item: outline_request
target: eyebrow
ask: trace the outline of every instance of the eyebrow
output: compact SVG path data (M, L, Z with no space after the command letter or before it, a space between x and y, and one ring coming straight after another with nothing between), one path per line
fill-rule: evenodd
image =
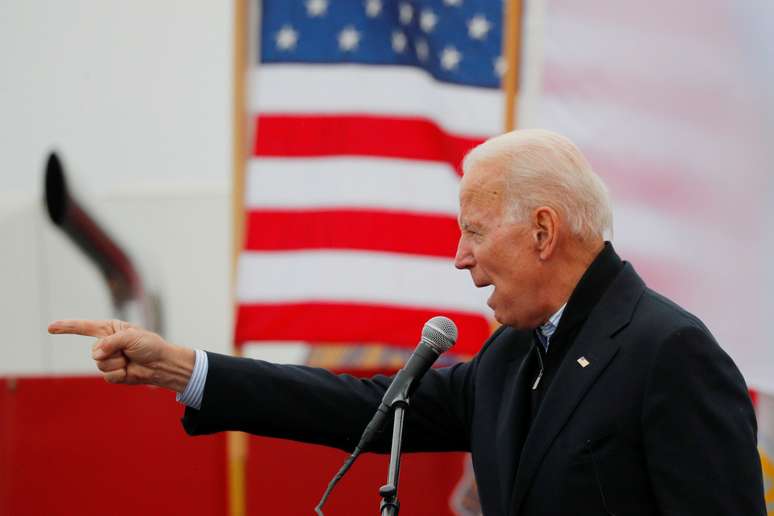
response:
M470 231L474 230L478 227L475 223L471 223L467 221L463 221L462 219L458 219L458 224L461 229L465 231Z

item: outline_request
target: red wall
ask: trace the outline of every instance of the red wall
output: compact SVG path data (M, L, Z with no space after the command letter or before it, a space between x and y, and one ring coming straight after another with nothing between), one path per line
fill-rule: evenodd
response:
M174 514L199 515L219 515L227 512L225 435L191 438L184 433L178 421L183 411L169 392L151 388L107 385L98 377L40 378L0 379L0 515L110 515L123 516ZM248 515L308 515L346 455L339 451L273 439L251 438L249 450L247 482ZM452 515L448 507L449 494L462 474L462 454L404 455L400 487L401 515ZM326 515L378 514L378 489L386 480L387 456L362 456L334 492L326 507Z
M226 506L225 445L224 435L189 440L176 420L181 412L170 393L146 387L111 386L98 378L20 378L14 383L5 378L0 385L0 515L63 515L222 514Z
M279 440L253 438L251 442L248 472L248 515L310 515L328 484L347 456L337 450ZM402 459L399 492L401 516L454 516L448 505L450 494L462 474L463 454L405 454ZM360 457L352 468L336 487L324 508L325 515L378 515L380 499L378 492L379 487L386 483L389 456L365 455ZM272 511L265 511L266 507L273 507Z

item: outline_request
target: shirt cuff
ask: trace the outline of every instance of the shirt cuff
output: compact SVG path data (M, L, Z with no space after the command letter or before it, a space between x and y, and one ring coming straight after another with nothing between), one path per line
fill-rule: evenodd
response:
M181 403L196 410L200 410L208 369L208 358L205 352L197 349L195 352L195 362L192 375L184 391L176 394L176 400Z

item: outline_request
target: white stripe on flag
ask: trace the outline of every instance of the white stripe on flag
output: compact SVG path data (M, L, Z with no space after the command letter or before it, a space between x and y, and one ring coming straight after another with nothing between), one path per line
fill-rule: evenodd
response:
M321 301L383 304L412 307L425 307L472 312L489 315L486 305L489 289L476 289L467 272L454 269L452 261L447 259L383 253L347 251L303 251L299 252L244 252L240 258L237 297L241 304L260 302L273 303L286 303L308 301Z
M433 120L443 128L456 134L484 137L502 132L502 92L496 89L476 88L437 82L425 72L413 67L353 65L345 64L314 67L300 64L266 64L251 71L250 84L250 110L257 113L310 114L370 114L394 117L419 117Z
M678 266L697 269L714 263L706 258L729 246L733 249L743 249L749 239L749 235L727 235L717 228L684 218L678 218L654 209L643 202L630 201L620 205L615 212L615 226L627 229L616 233L615 243L617 247L644 256L650 256Z
M333 208L339 207L378 208L424 213L456 215L458 210L458 194L459 176L447 164L393 159L337 157L333 158L269 158L253 159L249 161L246 185L246 208L272 208L295 209Z
M743 155L743 142L730 139L717 139L718 128L702 128L665 115L616 105L607 100L596 99L592 100L567 95L560 97L544 95L541 105L542 120L549 120L551 129L563 134L573 134L573 140L585 153L597 149L611 155L627 159L634 163L657 160L663 163L671 163L682 172L698 180L706 181L719 172L733 170L737 173L745 173L738 158ZM713 142L713 152L686 152L695 149L706 149L708 140ZM628 132L620 127L631 128ZM728 182L730 187L734 186L733 182ZM596 171L604 176L604 171Z
M719 86L730 86L739 79L730 73L727 66L718 66L718 63L732 63L739 58L735 50L724 44L722 33L714 37L710 34L700 39L683 31L661 31L656 35L653 31L618 22L600 21L590 17L580 17L575 13L561 13L549 8L550 22L544 26L544 54L546 67L560 67L568 65L593 71L606 68L635 79L639 77L652 78L654 66L662 79L672 87L697 84L697 70L702 72L700 80L713 90ZM568 42L577 42L583 43L568 49ZM656 63L653 67L642 65L649 62ZM604 81L607 77L601 76L597 80ZM679 52L680 58L672 57Z

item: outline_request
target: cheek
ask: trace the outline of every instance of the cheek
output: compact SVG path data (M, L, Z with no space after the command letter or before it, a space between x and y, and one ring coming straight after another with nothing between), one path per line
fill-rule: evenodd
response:
M512 276L515 271L514 263L511 256L504 252L502 248L491 246L485 254L485 262L492 273L502 278L506 278Z
M477 250L477 253L480 261L487 264L491 267L496 267L498 263L501 263L502 257L499 248L489 242L479 243Z
M510 255L493 256L494 260L491 271L492 276L496 279L497 287L507 294L512 296L521 297L520 292L524 290L528 290L533 287L529 277L525 273L527 269L526 265L517 261L514 256Z

